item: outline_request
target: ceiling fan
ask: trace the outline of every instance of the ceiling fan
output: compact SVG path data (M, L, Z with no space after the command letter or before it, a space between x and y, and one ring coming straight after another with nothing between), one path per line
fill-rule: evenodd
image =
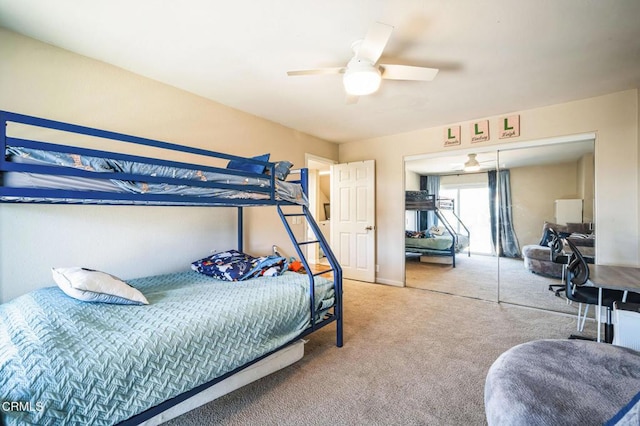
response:
M452 165L454 171L475 172L479 171L483 168L491 168L495 167L495 160L491 159L490 160L480 161L476 158L477 154L473 153L469 153L467 159L467 161L463 163L456 163ZM490 164L490 166L483 166L486 164Z
M288 76L293 76L327 74L343 74L343 83L347 96L347 103L356 103L359 96L369 95L377 91L382 79L429 81L433 80L438 72L438 69L404 65L384 64L377 63L380 58L393 30L392 26L377 22L368 30L364 39L356 41L352 45L354 56L345 67L322 68L306 70L287 71Z

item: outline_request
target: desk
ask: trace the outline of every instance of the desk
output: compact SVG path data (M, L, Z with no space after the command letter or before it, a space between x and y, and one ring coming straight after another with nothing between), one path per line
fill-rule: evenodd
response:
M636 292L640 292L640 267L608 266L610 265L589 265L589 282L587 285L598 287L599 291L597 314L598 328L597 333L597 341L601 341L601 319L602 297L602 290L607 289ZM607 314L607 322L605 330L605 341L610 344L612 337L611 333L612 327L609 310Z

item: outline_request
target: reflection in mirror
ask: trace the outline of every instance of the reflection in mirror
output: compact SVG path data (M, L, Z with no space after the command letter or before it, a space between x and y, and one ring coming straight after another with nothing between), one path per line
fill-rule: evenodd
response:
M582 141L498 151L498 209L500 220L497 232L502 253L499 260L499 301L560 312L577 313L578 306L567 304L564 295L564 264L552 260L548 228L552 228L562 236L578 242L581 253L593 261L595 257L594 194L594 140Z
M405 276L406 286L493 301L498 301L498 266L496 253L491 238L491 218L496 216L491 211L491 203L488 172L496 168L497 152L462 152L436 156L411 157L405 160Z

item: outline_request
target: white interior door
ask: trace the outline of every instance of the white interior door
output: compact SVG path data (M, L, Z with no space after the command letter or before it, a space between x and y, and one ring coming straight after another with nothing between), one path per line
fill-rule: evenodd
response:
M331 234L332 247L343 270L344 278L370 282L374 282L376 269L375 262L375 162L370 160L360 162L332 165L331 214L332 221Z

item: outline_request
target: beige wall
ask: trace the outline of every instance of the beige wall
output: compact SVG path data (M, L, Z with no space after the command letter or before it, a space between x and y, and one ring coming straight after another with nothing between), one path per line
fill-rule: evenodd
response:
M577 162L540 166L510 168L510 174L512 201L512 209L514 228L521 248L529 244L537 244L540 240L542 233L542 229L544 221L553 222L555 214L555 199L578 198L577 171Z
M638 153L638 90L634 89L593 98L528 110L504 113L520 115L521 137L504 140L497 139L499 116L482 117L490 120L491 140L483 145L487 146L593 132L597 133L595 148L595 168L596 186L595 219L598 229L597 249L599 263L636 265L640 264L638 230L640 221L638 215L639 162ZM404 177L403 160L406 156L443 151L443 126L406 133L353 142L340 145L340 161L345 162L375 159L377 171L377 262L380 266L376 281L389 284L403 285L404 277L403 228L404 220L403 203ZM462 131L462 146L448 149L470 149L469 122L460 123Z
M0 29L0 109L234 154L250 156L270 152L273 160L288 159L298 167L304 167L306 153L337 160L338 146L327 142L109 65ZM223 250L235 247L235 209L214 208L194 208L13 205L1 204L0 212L0 301L5 301L39 286L51 285L50 268L56 266L83 266L102 269L125 278L188 269L191 261L209 255L211 250ZM268 253L274 243L294 254L287 236L274 208L247 209L246 250L255 254Z
M405 184L406 188L404 188L408 191L412 190L415 191L420 190L420 175L417 173L410 171L407 170L405 176Z
M326 220L324 205L326 203L330 203L330 193L331 175L320 175L319 180L319 211L317 217L321 220Z
M582 156L578 163L578 198L583 198L583 222L594 222L594 203L595 199L594 188L595 179L594 172L594 154L589 154Z

